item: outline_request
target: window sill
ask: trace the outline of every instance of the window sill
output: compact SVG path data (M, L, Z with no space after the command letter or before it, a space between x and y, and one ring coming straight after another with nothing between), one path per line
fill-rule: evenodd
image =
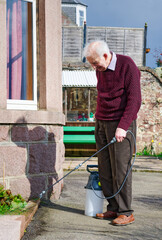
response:
M22 110L37 110L37 103L36 101L24 100L7 100L7 109Z
M14 124L18 123L23 124L23 123L34 124L54 124L65 125L65 115L61 112L57 112L50 110L37 110L39 111L31 110L27 110L29 111L23 110L9 110L11 109L5 110L1 109L0 112L0 124Z

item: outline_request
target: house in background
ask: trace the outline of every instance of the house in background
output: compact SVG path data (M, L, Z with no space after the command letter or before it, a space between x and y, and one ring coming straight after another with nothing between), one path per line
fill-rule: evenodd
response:
M84 23L86 20L86 11L87 5L83 4L81 1L75 0L62 0L62 22L64 26L71 25L73 24L74 25L78 26L83 27Z

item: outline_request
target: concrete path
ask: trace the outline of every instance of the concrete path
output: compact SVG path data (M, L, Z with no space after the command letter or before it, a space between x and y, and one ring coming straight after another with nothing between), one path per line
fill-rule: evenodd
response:
M144 156L137 156L134 164L133 169L135 171L141 171L158 172L162 172L162 160L160 160L156 157ZM86 160L88 158L86 157L74 158L66 157L63 166L64 170L71 170L77 166L80 163ZM92 165L96 165L97 163L97 159L98 158L94 157L93 158L83 164L79 169L80 170L86 170L87 165L91 164Z
M88 180L89 174L87 171L75 171L64 180L64 188L59 200L51 202L42 202L33 220L28 227L27 231L22 239L25 240L89 240L127 240L143 240L162 239L162 160L157 160L159 164L154 164L155 162L146 170L154 169L154 172L141 172L137 171L138 167L143 171L144 169L148 167L148 161L145 166L141 163L145 160L141 159L140 164L137 164L135 171L133 174L133 199L132 208L134 209L135 223L126 226L118 227L111 225L111 221L105 220L100 220L92 217L84 216L86 191L84 188ZM104 205L104 210L106 210L106 199ZM64 166L65 168L66 161Z

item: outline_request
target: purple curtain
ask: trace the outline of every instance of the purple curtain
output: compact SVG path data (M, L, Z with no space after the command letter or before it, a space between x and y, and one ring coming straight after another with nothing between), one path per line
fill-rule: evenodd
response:
M27 35L27 3L20 0L8 0L7 3L7 95L8 99L15 99L19 100L22 99L26 99L26 72L27 42L26 43Z

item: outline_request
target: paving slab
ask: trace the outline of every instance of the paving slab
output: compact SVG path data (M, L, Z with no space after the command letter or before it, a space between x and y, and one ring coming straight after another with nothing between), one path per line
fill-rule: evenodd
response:
M24 224L25 218L26 217L22 216L15 215L13 216L1 216L0 219L0 229L1 227L0 236L0 240L19 240L21 236L21 230Z

